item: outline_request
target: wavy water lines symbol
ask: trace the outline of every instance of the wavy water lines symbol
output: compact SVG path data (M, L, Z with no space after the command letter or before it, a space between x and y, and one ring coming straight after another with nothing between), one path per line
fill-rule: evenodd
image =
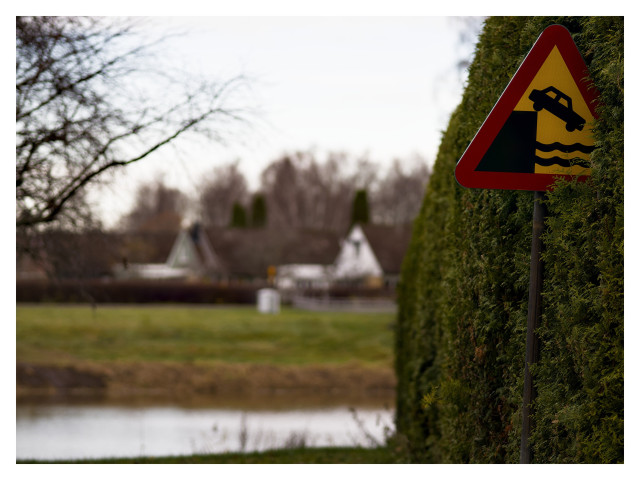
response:
M578 165L586 168L590 167L589 161L590 157L590 153L594 150L594 146L589 146L578 143L574 143L570 145L566 145L559 142L555 142L550 144L544 144L536 141L535 146L535 163L541 166L546 166L557 165L561 167L570 167L574 165ZM560 156L555 152L559 152L564 155Z

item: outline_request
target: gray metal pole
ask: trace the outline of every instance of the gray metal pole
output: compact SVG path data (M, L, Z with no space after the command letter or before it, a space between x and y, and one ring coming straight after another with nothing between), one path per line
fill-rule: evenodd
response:
M529 366L535 364L539 358L539 341L536 331L540 324L541 316L541 297L543 278L543 266L541 255L543 245L541 237L544 229L544 221L546 214L546 206L541 202L545 197L545 192L534 192L533 228L530 267L530 278L526 342L525 369L522 416L522 424L520 462L526 464L531 463L532 457L531 446L529 442L531 427L532 403L535 398L535 391Z

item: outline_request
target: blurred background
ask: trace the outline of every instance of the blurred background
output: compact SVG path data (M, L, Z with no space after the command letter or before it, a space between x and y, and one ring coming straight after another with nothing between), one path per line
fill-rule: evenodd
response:
M414 220L419 211L443 129L460 98L482 17L16 17L16 280L17 458L49 460L63 458L187 454L305 446L382 446L393 427L393 340L396 286Z

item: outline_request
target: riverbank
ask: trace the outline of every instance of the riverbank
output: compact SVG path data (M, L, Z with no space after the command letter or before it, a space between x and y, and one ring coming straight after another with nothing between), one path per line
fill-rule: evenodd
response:
M254 435L267 434L251 423L256 415L296 411L346 411L347 418L335 427L323 421L321 429L340 445L349 445L337 441L343 426L358 426L349 409L393 411L396 383L393 367L393 347L394 315L386 313L310 312L287 308L274 315L263 315L248 307L192 307L179 305L145 306L101 306L96 310L83 306L37 305L18 305L16 319L16 401L19 408L36 409L49 405L105 408L108 412L130 409L159 412L193 409L188 417L208 409L226 410L224 421L236 421L223 432L231 439L239 439L246 419L248 434ZM382 454L351 447L326 449L312 439L317 433L311 432L306 448L299 452L289 449L274 452L201 455L186 457L97 459L94 463L362 463L390 462ZM160 426L137 414L135 435ZM189 435L198 440L203 435L225 436L219 431L213 432L210 425ZM134 455L141 450L149 452L148 438L131 450ZM277 435L296 435L301 426L281 425L277 428L294 428L294 432L284 431ZM106 450L99 450L96 457L107 457Z
M278 314L264 315L249 307L193 307L188 305L102 306L95 310L83 305L19 305L16 311L16 392L18 402L28 398L80 398L97 397L113 399L148 398L152 400L223 397L293 396L376 397L392 398L396 389L393 369L393 331L394 315L386 313L314 312L285 308Z
M16 395L18 404L35 399L50 400L61 399L74 400L98 398L119 401L142 399L161 401L204 400L232 398L235 404L240 397L248 401L266 396L287 399L295 397L304 402L304 398L323 399L338 398L360 403L368 399L386 403L392 402L395 392L395 376L390 368L361 366L356 364L336 365L306 365L302 366L286 365L236 364L193 365L174 363L141 362L90 362L84 361L71 364L44 364L18 361L16 371Z

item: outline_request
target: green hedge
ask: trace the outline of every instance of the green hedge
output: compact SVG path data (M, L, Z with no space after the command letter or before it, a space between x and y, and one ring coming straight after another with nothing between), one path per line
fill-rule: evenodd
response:
M541 360L533 372L538 395L534 406L533 461L539 463L580 462L623 462L623 78L623 19L619 17L500 17L487 19L475 52L463 98L444 133L422 209L414 225L414 235L406 257L398 292L399 307L396 343L396 368L398 379L396 443L409 462L519 462L519 454L533 199L533 192L464 189L453 178L455 165L540 33L550 24L562 24L570 30L601 94L600 118L595 129L596 149L592 155L592 179L587 183L563 182L548 197L544 258L543 319L539 333L541 340Z

